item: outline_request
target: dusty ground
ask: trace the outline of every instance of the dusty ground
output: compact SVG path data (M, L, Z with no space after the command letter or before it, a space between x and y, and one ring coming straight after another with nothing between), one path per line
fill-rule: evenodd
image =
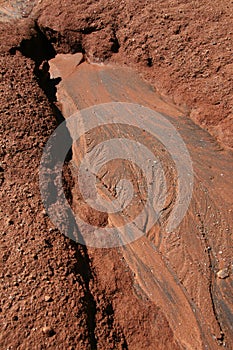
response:
M58 52L71 53L82 51L87 61L105 61L134 67L156 87L159 91L177 104L183 112L205 128L220 141L221 147L210 136L191 123L186 137L194 158L196 178L194 199L189 213L176 237L163 239L152 230L150 240L155 243L170 270L174 271L177 280L200 312L203 335L208 333L214 344L210 349L224 346L230 349L232 336L231 251L230 229L232 224L230 191L231 187L230 168L232 154L220 147L232 148L232 30L232 7L230 1L214 2L148 2L122 1L118 3L106 1L84 1L76 4L72 1L51 2L46 0L39 3L30 15L38 21L23 19L19 22L0 23L1 79L1 161L0 167L1 201L1 302L0 313L1 325L0 348L8 349L182 349L182 341L174 332L169 321L167 309L154 299L147 298L143 285L143 263L139 272L131 257L140 255L140 245L132 247L132 253L115 249L99 251L79 246L63 236L53 227L42 206L38 185L38 166L45 142L56 126L55 112L38 83L44 87L44 79L39 67L43 61L51 58ZM66 176L67 196L71 196L72 179L67 166ZM216 277L217 270L227 268L229 277L223 280ZM189 119L181 119L179 126L187 133ZM148 244L148 263L154 260ZM205 140L205 148L200 143L200 139ZM208 207L211 213L205 214Z

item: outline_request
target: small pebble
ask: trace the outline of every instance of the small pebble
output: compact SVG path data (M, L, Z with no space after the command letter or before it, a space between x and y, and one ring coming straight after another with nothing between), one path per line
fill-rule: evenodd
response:
M220 270L217 272L217 277L221 279L225 279L225 278L229 277L229 275L228 268L224 268Z
M46 294L44 298L45 302L51 302L52 300L53 299L49 296L47 295Z
M11 219L7 218L5 221L8 226L11 225L15 224L13 223L15 222Z
M42 328L43 333L47 336L50 337L54 335L55 335L55 333L52 327L46 326Z

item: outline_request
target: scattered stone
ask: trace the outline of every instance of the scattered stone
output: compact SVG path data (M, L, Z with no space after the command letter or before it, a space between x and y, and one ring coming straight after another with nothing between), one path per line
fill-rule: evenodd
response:
M49 296L47 295L46 294L44 298L45 302L51 302L52 300L53 299Z
M217 277L221 279L225 279L225 278L229 277L229 275L228 268L224 268L220 270L217 272Z
M43 332L46 336L51 337L56 334L55 333L55 332L52 327L48 326L44 326L42 329Z
M4 221L7 223L5 224L9 226L14 224L14 221L12 219L8 218Z

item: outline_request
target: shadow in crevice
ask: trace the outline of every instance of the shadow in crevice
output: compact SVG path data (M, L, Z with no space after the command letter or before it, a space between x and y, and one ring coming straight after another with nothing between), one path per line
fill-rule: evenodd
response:
M29 39L23 39L18 48L12 48L11 50L15 49L21 52L24 56L29 58L33 60L36 64L36 68L39 67L42 62L46 60L47 61L56 56L56 52L53 46L49 41L45 35L41 30L36 22L34 27L35 31Z
M85 294L83 298L83 303L86 311L87 319L86 319L88 330L89 339L91 350L97 350L97 340L95 335L96 323L96 319L97 307L96 302L92 293L90 286L94 281L94 277L93 272L91 266L91 262L88 253L87 247L84 245L78 245L72 241L71 244L75 250L76 260L76 264L73 271L76 275L81 274L85 285Z

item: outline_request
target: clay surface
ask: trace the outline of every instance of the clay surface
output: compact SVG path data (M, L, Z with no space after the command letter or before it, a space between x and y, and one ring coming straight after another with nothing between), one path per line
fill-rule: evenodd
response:
M195 178L195 185L190 209L184 220L178 229L169 234L163 228L167 219L161 218L160 223L147 233L147 238L141 238L136 242L125 246L122 250L123 257L135 275L134 281L152 301L164 311L176 338L182 347L197 349L207 346L214 349L217 345L214 339L219 338L221 331L215 314L216 310L210 307L213 301L217 304L224 300L224 308L229 310L225 320L230 330L232 302L231 296L226 293L226 288L231 292L231 284L224 285L224 291L217 279L216 273L224 263L219 261L218 255L221 248L220 242L228 246L228 230L231 220L231 198L227 196L231 188L231 158L230 153L219 150L213 139L183 116L184 112L165 101L133 72L129 69L110 66L92 65L84 63L73 69L67 74L67 68L69 57L59 56L49 61L51 77L61 76L61 81L57 86L57 96L62 114L67 118L77 111L97 104L115 101L122 101L141 104L172 116L170 119L177 127L189 149L193 163ZM119 133L111 125L115 115L113 107L109 109L109 126L100 128L88 133L88 137L73 147L73 161L77 167L84 156L84 152L91 153L96 145L106 139L112 139L129 135L139 142L143 136L143 144L155 151L161 159L163 153L151 141L151 137L137 132L126 126ZM111 163L111 168L104 166L100 173L101 183L98 190L106 195L106 187L111 200L114 196L111 189L119 183L119 178L127 176L124 162L117 160ZM77 182L73 192L73 205L77 213L85 220L90 222L90 218L96 217L95 225L101 224L101 213L92 210L88 210L88 206L82 198ZM120 215L133 218L139 209L139 204L143 199L143 192L137 191L138 200L133 209ZM135 177L141 182L137 167L131 164L128 177L132 182ZM116 226L120 225L122 218L115 215L109 215L108 221ZM217 223L223 220L227 223L225 230L221 235ZM223 203L220 210L218 200L219 196L217 188L221 188L221 196L225 192ZM219 155L217 168L212 162L213 152ZM212 274L204 272L208 265L214 267ZM203 215L203 193L205 193L206 209ZM169 165L169 155L166 155L163 166ZM167 181L172 181L172 172L168 170ZM169 194L171 202L176 201L174 192ZM76 166L73 171L73 176L78 182ZM125 155L131 152L127 146L124 151ZM206 182L200 185L200 178L204 178ZM166 264L161 258L161 252L166 259ZM227 261L230 265L230 254ZM214 194L211 187L215 188ZM131 118L137 118L136 114ZM86 122L84 118L81 124ZM203 221L203 227L199 226ZM209 240L213 245L209 246ZM222 173L223 168L227 171ZM200 151L205 148L205 152ZM140 153L136 156L140 158Z

